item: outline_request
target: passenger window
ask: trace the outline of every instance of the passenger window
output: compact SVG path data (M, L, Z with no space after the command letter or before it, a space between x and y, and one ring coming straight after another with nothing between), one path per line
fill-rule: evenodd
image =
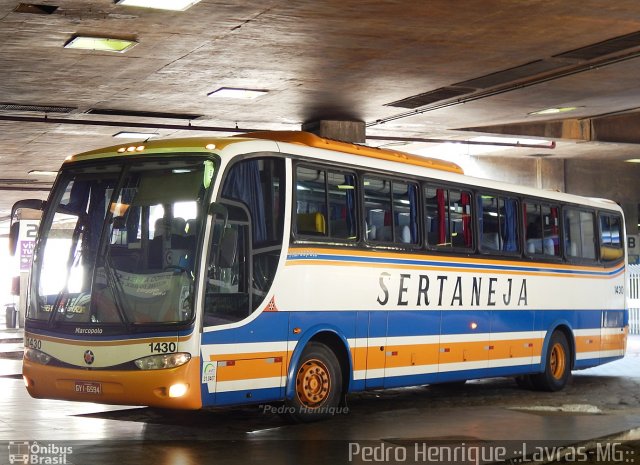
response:
M297 171L296 202L296 234L303 236L309 236L328 237L345 240L356 240L356 179L355 174L347 172L329 171L310 167L298 166Z
M479 231L480 245L481 250L487 252L508 252L513 253L519 251L518 213L518 201L512 198L492 195L480 195L477 200L478 204Z
M427 187L425 191L425 228L428 245L439 249L460 248L468 249L472 247L473 241L473 231L471 225L471 193L467 191L462 191L455 189L451 189Z
M558 207L554 206L542 205L530 202L525 202L524 207L525 229L525 252L529 255L559 256L558 219Z
M328 236L328 229L326 224L327 206L327 197L325 171L310 168L298 167L297 172L297 183L296 190L297 194L296 227L297 234L302 235Z
M600 250L601 260L605 262L616 261L623 257L623 245L622 220L620 216L616 215L602 214L599 215L600 219Z
M332 172L327 172L327 178L329 205L329 231L331 237L343 239L356 239L356 190L355 174Z
M365 177L364 182L365 216L367 240L375 242L389 242L407 244L418 244L417 206L417 184L408 183L370 177Z
M564 235L566 256L571 258L596 259L595 249L594 213L579 210L571 208L566 208L564 216Z

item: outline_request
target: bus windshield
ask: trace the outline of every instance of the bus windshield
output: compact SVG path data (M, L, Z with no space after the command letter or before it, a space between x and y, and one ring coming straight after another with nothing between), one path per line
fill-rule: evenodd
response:
M205 206L214 173L214 163L209 160L181 158L177 160L163 159L86 165L67 169L61 174L51 195L40 233L40 239L35 255L28 317L53 325L68 323L75 325L121 324L127 327L131 325L184 323L192 318L195 275L195 257L206 213Z

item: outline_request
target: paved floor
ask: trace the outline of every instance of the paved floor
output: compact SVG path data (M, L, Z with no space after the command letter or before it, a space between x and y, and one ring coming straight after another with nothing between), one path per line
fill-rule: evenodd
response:
M12 359L20 354L20 330L0 330L0 464L8 463L12 452L18 455L26 446L37 463L56 463L127 464L154 463L162 464L327 463L475 463L532 461L543 463L558 459L557 452L574 452L574 462L605 463L640 463L640 448L636 447L640 425L640 337L630 337L627 357L617 362L576 373L570 386L558 393L533 392L517 388L512 379L502 378L470 382L460 388L420 387L356 394L349 397L350 413L325 422L292 426L270 408L254 406L184 412L31 399L22 385L20 360ZM608 442L595 442L581 455L580 447L597 438L611 438ZM620 444L620 438L632 441Z

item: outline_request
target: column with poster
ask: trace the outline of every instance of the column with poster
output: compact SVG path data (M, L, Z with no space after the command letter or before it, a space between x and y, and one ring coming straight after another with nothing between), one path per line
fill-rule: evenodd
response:
M40 220L36 219L21 219L20 224L18 238L19 270L19 292L18 323L19 327L24 327L24 320L26 309L26 294L28 283L29 274L31 267L36 238Z
M30 272L32 259L39 222L39 220L30 220L21 220L20 225L18 241L19 252L20 272Z

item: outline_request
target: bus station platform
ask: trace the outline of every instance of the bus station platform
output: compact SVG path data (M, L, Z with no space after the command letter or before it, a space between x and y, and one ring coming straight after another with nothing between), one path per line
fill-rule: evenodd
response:
M51 460L63 450L65 463L134 464L271 463L570 463L572 458L581 458L588 463L632 463L640 460L640 336L630 336L626 358L622 360L574 374L573 381L565 390L555 393L534 392L518 388L510 378L475 381L456 387L430 386L367 392L349 396L348 413L342 412L331 420L309 424L289 424L280 414L278 405L265 405L182 411L31 399L25 389L21 378L20 343L16 342L22 335L20 330L0 330L0 463L9 463L9 453L28 443L32 455Z

